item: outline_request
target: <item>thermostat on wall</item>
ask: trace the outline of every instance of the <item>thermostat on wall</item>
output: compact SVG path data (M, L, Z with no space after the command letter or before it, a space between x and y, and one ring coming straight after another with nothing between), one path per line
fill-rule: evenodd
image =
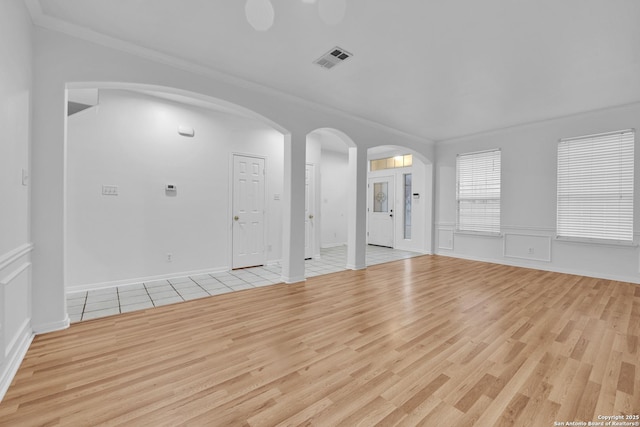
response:
M190 137L194 137L195 133L194 129L188 126L182 126L182 125L178 127L178 133L183 136Z
M175 184L166 184L165 189L167 191L177 191L177 188Z

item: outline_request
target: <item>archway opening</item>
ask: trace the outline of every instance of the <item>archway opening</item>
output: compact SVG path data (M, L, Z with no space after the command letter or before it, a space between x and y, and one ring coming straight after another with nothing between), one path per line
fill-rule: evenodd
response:
M70 292L165 281L171 277L194 277L233 269L236 244L234 225L234 198L235 160L240 157L262 160L265 172L261 196L264 208L261 226L247 246L261 251L258 263L265 266L278 263L282 256L282 232L283 154L286 129L247 109L216 99L175 89L147 85L82 83L67 85L67 101L80 103L89 101L87 94L95 94L95 103L79 110L69 104L66 126L65 233L65 290ZM210 277L209 285L214 286L217 279ZM274 272L271 281L280 280Z
M432 176L432 165L424 155L406 147L391 145L382 145L368 149L367 202L367 244L426 254L431 253L433 181Z
M355 158L349 156L349 150L357 150L356 145L352 139L343 132L332 128L319 128L307 134L306 161L306 178L307 184L305 205L305 259L316 260L323 258L322 253L329 254L333 259L329 264L316 265L307 262L306 275L313 275L320 272L325 273L346 268L346 257L351 223L348 216L352 214L349 207L349 189L351 185L351 169L355 167Z

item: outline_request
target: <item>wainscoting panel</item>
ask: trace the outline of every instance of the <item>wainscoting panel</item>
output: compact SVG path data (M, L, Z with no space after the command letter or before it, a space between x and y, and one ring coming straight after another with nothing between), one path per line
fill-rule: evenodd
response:
M508 233L504 235L504 257L523 259L537 261L551 262L551 238L548 236L533 235L525 234Z
M0 286L0 307L3 311L0 314L0 351L0 367L4 367L5 351L5 345L4 347L5 339L5 309L6 305L5 300L5 291L4 286Z
M12 352L14 344L19 341L19 336L23 328L24 323L29 320L30 316L29 309L29 276L31 263L26 262L18 265L18 267L0 280L0 284L4 289L4 296L5 304L3 312L4 318L5 356Z
M31 326L31 269L30 254L34 245L26 244L0 257L0 401L6 392L33 338L33 332Z
M453 250L454 234L453 229L439 228L438 231L438 249Z

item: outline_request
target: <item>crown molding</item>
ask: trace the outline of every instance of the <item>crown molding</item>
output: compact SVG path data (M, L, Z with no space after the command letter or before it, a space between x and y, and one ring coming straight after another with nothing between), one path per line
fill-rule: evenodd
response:
M516 123L498 128L483 130L477 132L433 141L436 146L440 146L463 141L478 137L489 136L523 128L527 129L574 118L578 118L600 113L611 110L630 108L640 105L640 100L632 102L577 112L554 117L543 118L536 120Z
M205 66L129 42L74 24L46 15L43 11L39 0L24 0L34 25L44 29L60 33L165 65L218 81L225 84L248 90L254 91L286 101L296 103L325 113L337 115L343 118L411 140L430 146L435 146L434 139L419 136L330 106L312 101L256 82L245 79Z

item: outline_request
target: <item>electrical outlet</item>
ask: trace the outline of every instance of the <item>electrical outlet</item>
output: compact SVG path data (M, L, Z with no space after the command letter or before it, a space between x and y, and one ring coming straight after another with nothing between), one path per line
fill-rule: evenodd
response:
M172 253L167 253L167 262L172 262L173 258L173 257Z
M530 247L529 249L528 247L528 254L534 254L534 248Z
M102 195L117 196L118 194L118 186L114 185L102 185Z

